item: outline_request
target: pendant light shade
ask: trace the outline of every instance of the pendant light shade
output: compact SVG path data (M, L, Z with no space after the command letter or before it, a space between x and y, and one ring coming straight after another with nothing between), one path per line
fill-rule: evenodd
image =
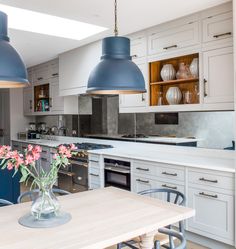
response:
M7 15L4 13L0 11L0 88L16 88L23 87L28 85L27 72L24 64L21 58L15 49L10 45L9 40L7 28Z
M145 87L145 82L142 73L136 64L131 60L130 51L130 41L128 38L115 36L116 37L108 37L102 40L102 53L101 62L94 68L89 77L87 93L96 94L130 94L141 93L146 92Z
M127 38L118 36L117 17L117 0L115 0L114 3L115 25L114 31L115 35L114 37L107 37L102 40L102 54L101 61L93 70L90 75L88 80L88 84L87 93L94 94L133 94L142 93L146 92L145 86L145 82L142 73L136 64L131 60L130 51L130 40Z

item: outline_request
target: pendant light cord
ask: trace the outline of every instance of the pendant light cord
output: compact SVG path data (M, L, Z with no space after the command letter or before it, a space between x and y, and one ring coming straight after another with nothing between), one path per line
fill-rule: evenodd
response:
M118 32L117 19L117 0L115 0L114 7L115 21L115 25L114 32L115 36L118 36Z

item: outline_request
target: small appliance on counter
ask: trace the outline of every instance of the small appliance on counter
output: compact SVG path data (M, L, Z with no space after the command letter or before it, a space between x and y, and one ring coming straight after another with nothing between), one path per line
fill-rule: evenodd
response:
M17 139L21 140L25 140L29 137L28 136L27 132L18 132L17 135Z
M40 134L39 134L37 130L36 132L36 124L34 122L30 122L29 124L28 135L28 139L40 139Z

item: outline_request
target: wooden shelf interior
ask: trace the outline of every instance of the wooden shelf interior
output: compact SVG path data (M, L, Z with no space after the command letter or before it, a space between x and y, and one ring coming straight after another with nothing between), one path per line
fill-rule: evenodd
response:
M179 68L179 64L182 62L186 64L186 65L190 65L193 59L195 58L199 58L199 54L197 53L198 54L193 54L177 57L164 60L156 61L149 63L150 94L150 106L154 106L158 105L158 98L160 95L160 93L162 93L163 99L163 105L168 105L168 103L166 99L166 92L168 91L169 87L175 87L175 86L179 87L180 91L183 93L189 90L192 94L192 100L191 104L195 104L199 103L199 98L196 94L196 89L198 93L199 91L199 82L198 78L184 79L176 79L168 81L163 81L160 74L161 72L162 67L166 64L172 64L175 69L176 73L178 72ZM180 103L181 104L183 104L183 97Z
M40 112L49 111L49 84L45 84L43 85L39 85L34 87L34 106L35 112ZM42 91L44 94L44 96L42 96Z

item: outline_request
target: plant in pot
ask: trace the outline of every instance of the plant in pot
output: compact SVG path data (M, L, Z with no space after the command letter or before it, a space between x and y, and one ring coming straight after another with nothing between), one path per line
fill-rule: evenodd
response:
M31 214L35 220L46 220L58 216L60 212L60 205L56 197L52 192L52 188L55 183L57 179L58 172L61 167L66 167L69 163L69 158L73 155L77 153L73 151L77 148L72 143L70 146L66 146L62 145L58 147L57 152L53 155L53 159L50 166L50 170L46 171L41 167L37 166L37 162L40 158L42 150L41 146L36 146L28 145L27 149L22 153L16 150L12 150L10 146L0 146L0 168L4 169L6 168L9 170L14 170L13 176L18 172L22 173L21 174L20 182L25 182L26 185L31 178L32 181L30 189L38 189L36 198L33 202L31 208Z

